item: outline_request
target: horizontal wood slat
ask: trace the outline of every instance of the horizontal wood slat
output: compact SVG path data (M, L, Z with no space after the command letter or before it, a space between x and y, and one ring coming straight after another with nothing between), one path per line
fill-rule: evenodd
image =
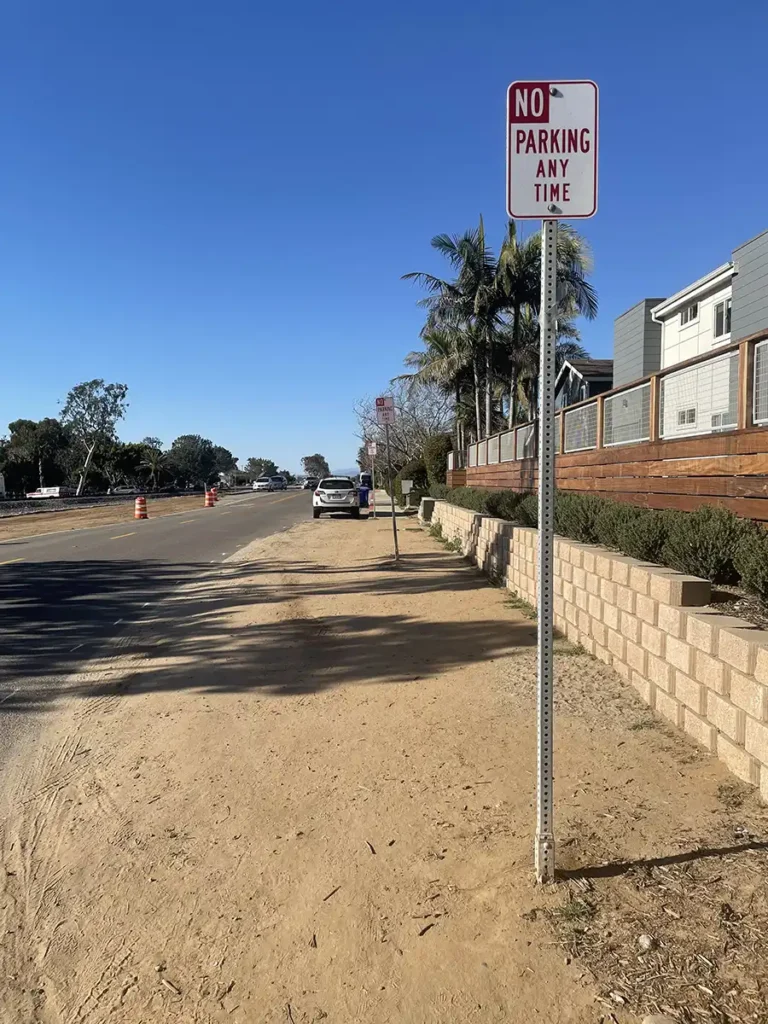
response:
M669 508L689 511L703 504L720 504L743 516L768 522L768 428L751 428L722 434L620 446L556 456L556 485L563 490L588 493L658 509ZM465 482L470 486L532 491L538 487L538 460L529 459L467 469Z

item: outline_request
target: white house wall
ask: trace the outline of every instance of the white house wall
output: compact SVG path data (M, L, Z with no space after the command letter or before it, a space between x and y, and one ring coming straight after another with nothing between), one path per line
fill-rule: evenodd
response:
M714 328L714 310L717 303L731 297L732 287L730 282L726 285L698 300L699 308L697 320L682 326L680 320L681 308L665 318L662 326L661 367L666 368L695 356L711 352L719 344L724 344L730 340L730 335L725 335L715 341Z

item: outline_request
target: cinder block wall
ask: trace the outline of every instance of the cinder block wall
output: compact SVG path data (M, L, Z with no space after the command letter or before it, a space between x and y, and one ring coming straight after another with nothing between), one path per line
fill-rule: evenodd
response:
M709 608L710 582L619 555L597 546L581 544L558 537L555 541L554 580L555 627L615 670L654 710L719 757L737 777L760 788L762 798L768 803L768 633L738 618L720 614ZM534 605L537 599L537 531L437 501L431 521L439 523L446 539L459 538L464 554L488 574Z

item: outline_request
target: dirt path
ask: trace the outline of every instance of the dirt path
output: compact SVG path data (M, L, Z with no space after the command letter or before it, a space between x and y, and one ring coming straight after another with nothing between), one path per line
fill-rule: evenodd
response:
M655 867L655 859L715 846L744 847L744 828L766 828L766 814L736 786L718 763L659 727L605 667L563 645L559 657L558 801L559 864L587 871L542 893L531 882L535 748L534 627L496 590L415 527L402 525L403 568L388 564L389 523L327 520L303 525L247 548L215 594L186 591L173 599L189 602L189 635L168 643L161 618L136 639L136 653L94 666L71 687L92 692L63 706L34 763L18 770L16 811L3 828L4 883L0 907L4 988L0 996L0 1019L41 1024L267 1022L348 1024L631 1021L640 1004L628 976L642 970L655 1008L673 997L652 978L674 974L678 948L691 960L713 925L706 916L727 890L735 915L764 878L765 851L720 856L700 913L686 910L686 878L692 863ZM696 983L720 996L722 965L715 959L715 971L685 981L684 1002L708 1005ZM757 1001L759 982L735 968L724 980ZM637 953L637 935L650 930L666 967ZM765 953L752 953L751 967L763 973ZM629 871L624 861L649 861Z
M0 541L41 535L46 533L61 532L134 520L134 502L127 501L106 506L37 513L10 517L0 519ZM148 513L152 518L203 506L205 495L195 494L166 498L148 498Z

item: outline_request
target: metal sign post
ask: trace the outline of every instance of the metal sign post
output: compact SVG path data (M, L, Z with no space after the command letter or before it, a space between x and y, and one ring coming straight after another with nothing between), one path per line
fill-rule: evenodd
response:
M399 561L399 553L392 470L391 459L391 450L389 428L395 421L395 415L394 398L390 396L384 396L375 399L377 422L380 426L384 424L387 453L388 481L390 497L394 545L395 560Z
M557 334L557 239L559 218L591 218L597 210L598 91L594 81L512 82L507 92L507 212L511 219L542 219L539 408L539 540L538 565L538 755L535 866L538 883L555 880L555 853L553 787L553 578L555 454L554 413L555 353Z
M399 561L399 553L396 516L391 459L391 452L389 428L388 420L385 424L385 431L387 451L387 458L389 485L394 546L395 561Z
M539 532L538 577L538 792L535 861L537 880L543 882L555 880L555 849L553 815L553 556L554 534L554 421L555 353L557 313L557 244L558 224L555 219L543 222L541 268L539 447L539 493L538 514Z
M371 487L372 515L375 520L376 517L375 477L375 457L377 453L377 442L368 442L367 447L367 452L370 458L371 474Z

